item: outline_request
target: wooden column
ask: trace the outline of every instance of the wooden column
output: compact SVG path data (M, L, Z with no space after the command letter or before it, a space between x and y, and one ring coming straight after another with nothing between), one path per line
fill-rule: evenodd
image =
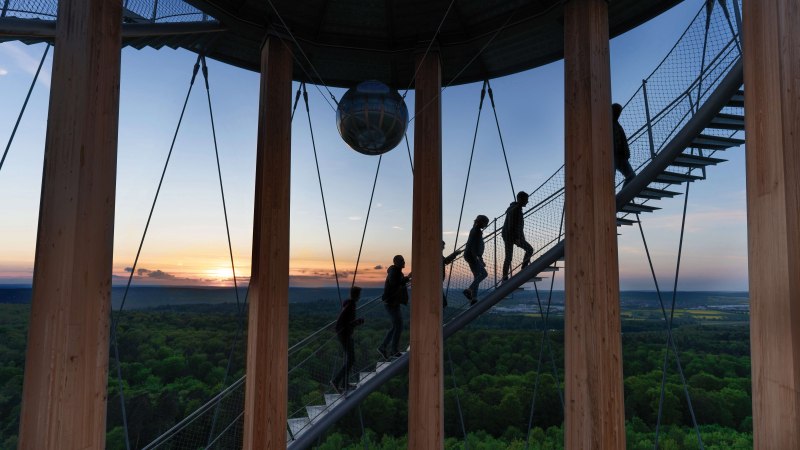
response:
M800 5L796 0L744 1L743 16L747 186L752 376L754 449L800 449Z
M566 287L565 348L565 385L566 401L565 422L565 449L617 450L625 448L625 436L619 305L619 280L615 210L610 83L608 7L606 0L568 0L565 6L565 52L566 206L565 281Z
M274 449L286 447L288 371L288 316L290 193L292 54L287 44L276 37L270 36L266 41L262 50L256 172L252 268L249 296L249 308L244 437L244 449Z
M19 449L105 448L107 370L108 366L109 330L119 98L121 29L121 0L59 0L38 230L20 426Z
M434 450L443 448L443 358L442 313L442 259L440 250L442 237L441 96L441 67L438 53L431 52L417 60L418 69L415 84L415 105L413 207L412 240L413 286L410 329L411 341L409 376L408 446L412 449Z

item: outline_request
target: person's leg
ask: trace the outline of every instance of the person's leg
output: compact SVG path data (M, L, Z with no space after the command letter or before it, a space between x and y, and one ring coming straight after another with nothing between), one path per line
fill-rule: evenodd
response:
M343 365L330 382L337 391L341 389L343 379L346 378L347 371L349 370L349 363L347 343L347 338L340 335L339 338L340 343L345 354L345 360Z
M619 170L624 175L625 179L623 186L627 185L631 181L636 177L635 172L632 167L628 159L621 162Z
M383 341L378 350L382 354L387 354L388 350L387 350L389 345L392 340L392 336L394 331L394 317L392 311L392 306L388 304L383 304L392 322L392 325L387 332Z
M522 268L526 267L530 262L533 252L533 247L523 238L516 244L524 250L524 255L522 263Z
M470 270L473 276L473 282L469 285L468 289L473 296L477 290L478 284L481 282L477 279L480 272L481 265L479 261L471 260L467 260Z
M344 382L344 390L347 390L349 388L350 374L352 368L355 362L354 341L353 336L349 336L344 344L345 351Z
M399 343L402 334L403 324L400 307L401 306L397 305L392 307L392 313L393 331L391 353L393 354L398 353Z
M513 242L511 239L507 240L503 239L505 251L504 255L503 270L503 275L502 280L508 280L509 271L511 263L513 256Z
M472 291L473 295L473 299L478 300L478 292L479 286L482 281L488 277L488 273L483 262L479 261L478 263L479 267L479 272L475 275L475 279L473 283L474 287Z

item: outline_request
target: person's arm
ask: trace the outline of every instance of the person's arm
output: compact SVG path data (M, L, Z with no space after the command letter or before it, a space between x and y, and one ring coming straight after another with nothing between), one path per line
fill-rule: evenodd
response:
M463 252L463 250L456 250L456 251L444 258L443 262L445 266L446 265L450 264L455 260L457 256Z
M629 159L631 155L630 154L630 148L629 150L628 140L623 128L620 125L620 129L623 147L624 155L625 159Z
M522 206L518 206L515 210L515 237L524 239L524 227L523 210Z

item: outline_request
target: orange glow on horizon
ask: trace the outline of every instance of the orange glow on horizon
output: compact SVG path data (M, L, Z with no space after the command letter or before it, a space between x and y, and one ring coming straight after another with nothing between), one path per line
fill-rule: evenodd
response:
M137 285L204 286L233 286L233 273L230 265L219 259L209 260L184 260L178 262L166 260L142 262L136 269L132 284ZM309 259L290 260L289 274L291 287L332 287L337 285L331 261ZM379 263L361 261L356 276L356 284L365 287L382 287L386 274L386 268ZM355 267L354 260L336 264L339 284L345 286L352 283ZM235 276L238 286L246 286L249 282L251 265L237 261ZM124 284L131 275L130 267L118 267L113 270L114 284Z

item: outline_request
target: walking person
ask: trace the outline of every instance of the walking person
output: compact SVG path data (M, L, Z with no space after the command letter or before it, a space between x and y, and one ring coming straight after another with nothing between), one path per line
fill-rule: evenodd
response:
M619 122L619 118L623 108L619 103L612 104L612 114L613 120L612 124L613 132L613 143L615 167L625 178L622 186L626 185L635 178L635 171L633 170L629 161L630 157L630 151L627 137L623 128Z
M386 310L392 322L392 326L387 333L378 351L385 360L401 355L398 350L400 340L403 327L403 323L400 306L408 303L408 294L407 285L411 278L411 274L404 276L402 270L405 266L405 261L402 255L396 255L393 259L393 265L388 268L382 298Z
M525 240L524 227L523 207L528 204L529 196L525 191L519 191L516 196L517 200L511 203L507 209L504 222L501 233L505 248L505 257L503 265L503 274L502 281L508 280L509 272L513 256L513 248L515 245L521 248L525 251L522 263L522 269L530 263L530 259L533 253L533 247Z
M345 360L342 367L330 383L333 388L337 393L341 394L347 391L349 374L355 362L354 343L353 334L355 327L365 323L363 318L356 318L356 308L361 294L362 288L354 285L350 290L350 297L343 304L335 326L337 337L345 354Z
M470 301L470 305L474 305L478 299L478 291L480 283L488 276L483 259L484 246L483 235L483 230L489 225L489 220L487 216L483 215L478 215L475 220L466 244L464 254L464 258L468 264L473 276L473 281L468 288L462 292Z

